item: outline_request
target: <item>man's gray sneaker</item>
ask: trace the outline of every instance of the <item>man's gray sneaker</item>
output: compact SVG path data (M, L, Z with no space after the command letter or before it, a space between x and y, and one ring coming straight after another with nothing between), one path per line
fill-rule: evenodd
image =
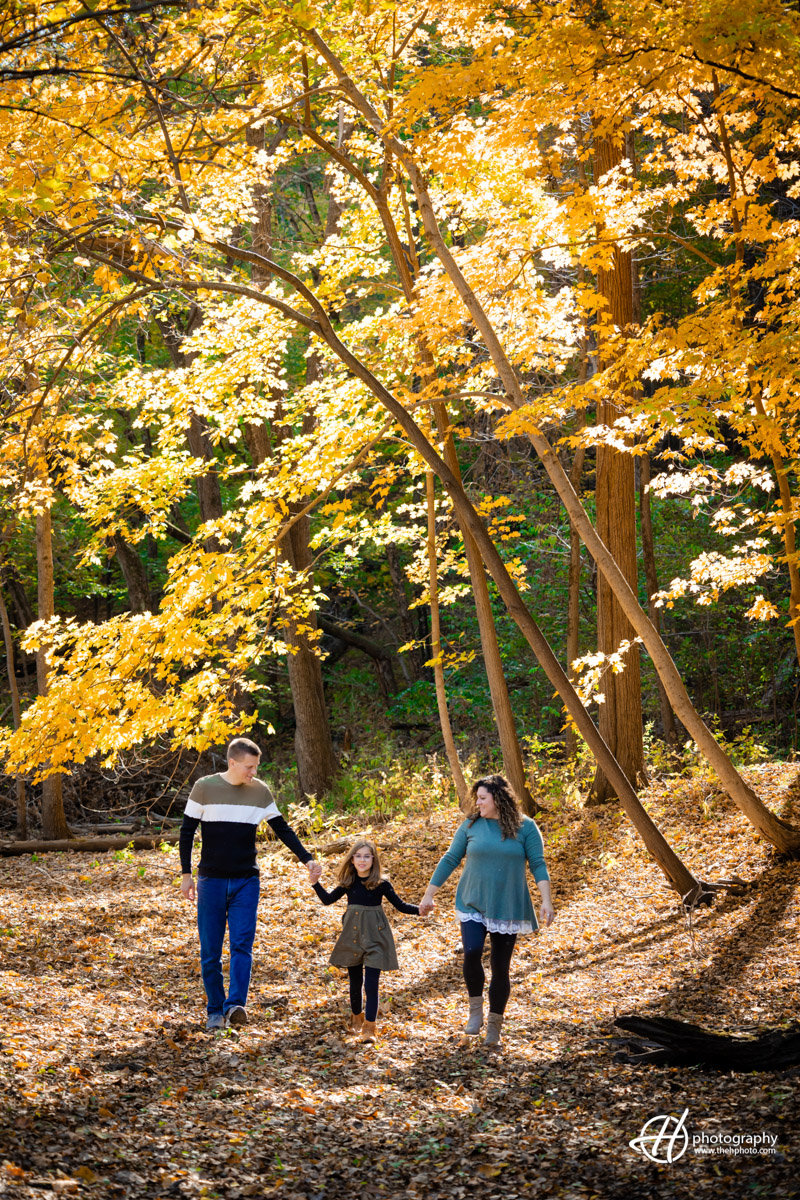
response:
M240 1027L248 1024L248 1019L246 1009L242 1006L233 1006L226 1014L227 1025L234 1027Z
M225 1028L225 1019L222 1013L215 1013L208 1016L205 1028L207 1032L212 1032L216 1030L221 1030Z

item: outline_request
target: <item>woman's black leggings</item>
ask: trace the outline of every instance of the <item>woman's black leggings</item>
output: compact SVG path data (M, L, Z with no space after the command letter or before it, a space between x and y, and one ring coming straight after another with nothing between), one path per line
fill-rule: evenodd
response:
M510 993L510 965L516 941L517 935L491 932L481 923L469 920L460 922L464 954L463 959L463 973L469 997L482 996L485 982L485 975L482 963L482 954L487 933L489 931L491 977L488 993L490 1011L499 1014L504 1012Z
M355 1014L362 1013L362 988L366 998L364 1009L365 1020L374 1022L377 1016L379 1000L379 991L380 969L369 967L363 967L359 965L348 967L351 1011Z

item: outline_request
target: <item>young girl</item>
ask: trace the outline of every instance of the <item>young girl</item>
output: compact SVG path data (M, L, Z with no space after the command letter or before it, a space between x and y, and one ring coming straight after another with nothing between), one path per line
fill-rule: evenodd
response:
M343 918L343 927L329 960L332 965L348 968L349 978L352 1032L360 1034L363 1041L372 1042L375 1037L380 970L398 970L398 964L392 932L382 908L382 901L385 897L401 913L419 915L419 906L401 901L388 880L383 878L377 850L372 841L357 839L339 865L336 874L338 885L330 893L319 883L314 884L314 890L325 905L332 904L343 896L347 897L348 905ZM362 1003L362 989L366 997L365 1012Z

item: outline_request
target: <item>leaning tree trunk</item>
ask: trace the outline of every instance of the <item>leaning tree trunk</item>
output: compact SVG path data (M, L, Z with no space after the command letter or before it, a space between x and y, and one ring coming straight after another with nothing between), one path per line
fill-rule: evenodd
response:
M694 707L682 679L660 635L641 606L636 595L589 518L548 439L539 430L528 428L527 434L568 513L600 571L608 581L629 622L641 638L666 689L676 715L711 766L731 799L763 836L781 852L800 857L800 831L774 815L743 780ZM385 122L352 82L338 59L315 30L308 36L334 71L339 86L405 168L410 178L426 236L484 341L506 393L506 398L512 409L524 409L528 403L525 392L484 309L465 278L442 235L424 175L408 148L387 129ZM368 382L366 369L342 344L316 310L320 334L357 376L365 380L391 411L389 394L377 380ZM425 458L443 481L442 467Z
M468 527L462 524L456 511L456 518L463 538L478 623L481 647L503 759L504 769L513 790L527 815L534 815L541 809L529 791L508 689L503 668L486 574L480 552ZM442 403L436 403L434 409L438 428L444 439L443 457L456 479L461 480L461 472L446 406Z
M428 524L427 548L429 571L429 588L431 619L431 638L432 660L439 717L445 749L461 808L466 812L469 802L468 788L464 778L453 735L448 708L443 664L438 596L438 558L436 540L436 523L434 474L429 468L426 472L426 485Z
M509 613L522 632L591 750L613 784L624 808L648 849L672 884L686 900L698 900L704 893L703 885L693 876L669 845L641 804L634 790L614 758L522 599L486 528L469 500L461 483L407 411L360 360L342 343L321 307L317 305L315 312L318 333L354 375L365 383L395 419L423 460L439 477L448 492L461 527L469 530Z
M607 656L615 654L623 643L632 643L624 656L623 671L606 670L602 680L603 701L599 707L599 730L634 788L644 777L640 657L635 632L606 578L599 573L597 592L597 638L599 651ZM633 455L601 442L597 448L595 496L597 531L633 591L637 592L635 473ZM598 270L597 290L604 303L597 331L608 319L617 330L625 330L633 320L633 295L631 254L613 247L611 264ZM595 182L622 162L622 149L616 140L597 137L594 145ZM588 803L603 803L614 796L614 789L599 766ZM608 399L598 405L597 424L611 428L623 412ZM601 332L597 332L601 369L611 365Z
M702 896L703 886L676 855L641 804L636 793L605 742L520 595L490 536L467 496L461 483L432 447L422 431L397 401L346 349L329 329L326 334L348 366L368 384L392 413L426 463L435 471L448 491L461 527L469 530L508 611L535 654L547 677L561 697L578 730L609 778L623 807L647 848L673 885L685 899L694 900Z

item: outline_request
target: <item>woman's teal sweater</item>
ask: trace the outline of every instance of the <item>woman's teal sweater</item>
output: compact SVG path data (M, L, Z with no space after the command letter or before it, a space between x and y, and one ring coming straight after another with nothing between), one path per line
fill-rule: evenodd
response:
M479 817L476 821L465 820L458 829L449 848L440 860L430 882L437 887L441 886L466 856L466 864L456 892L455 906L458 911L478 914L487 920L501 922L530 922L535 930L538 926L527 884L525 867L527 861L535 881L548 880L549 876L545 862L543 842L539 829L532 819L524 817L515 838L503 838L498 820Z

